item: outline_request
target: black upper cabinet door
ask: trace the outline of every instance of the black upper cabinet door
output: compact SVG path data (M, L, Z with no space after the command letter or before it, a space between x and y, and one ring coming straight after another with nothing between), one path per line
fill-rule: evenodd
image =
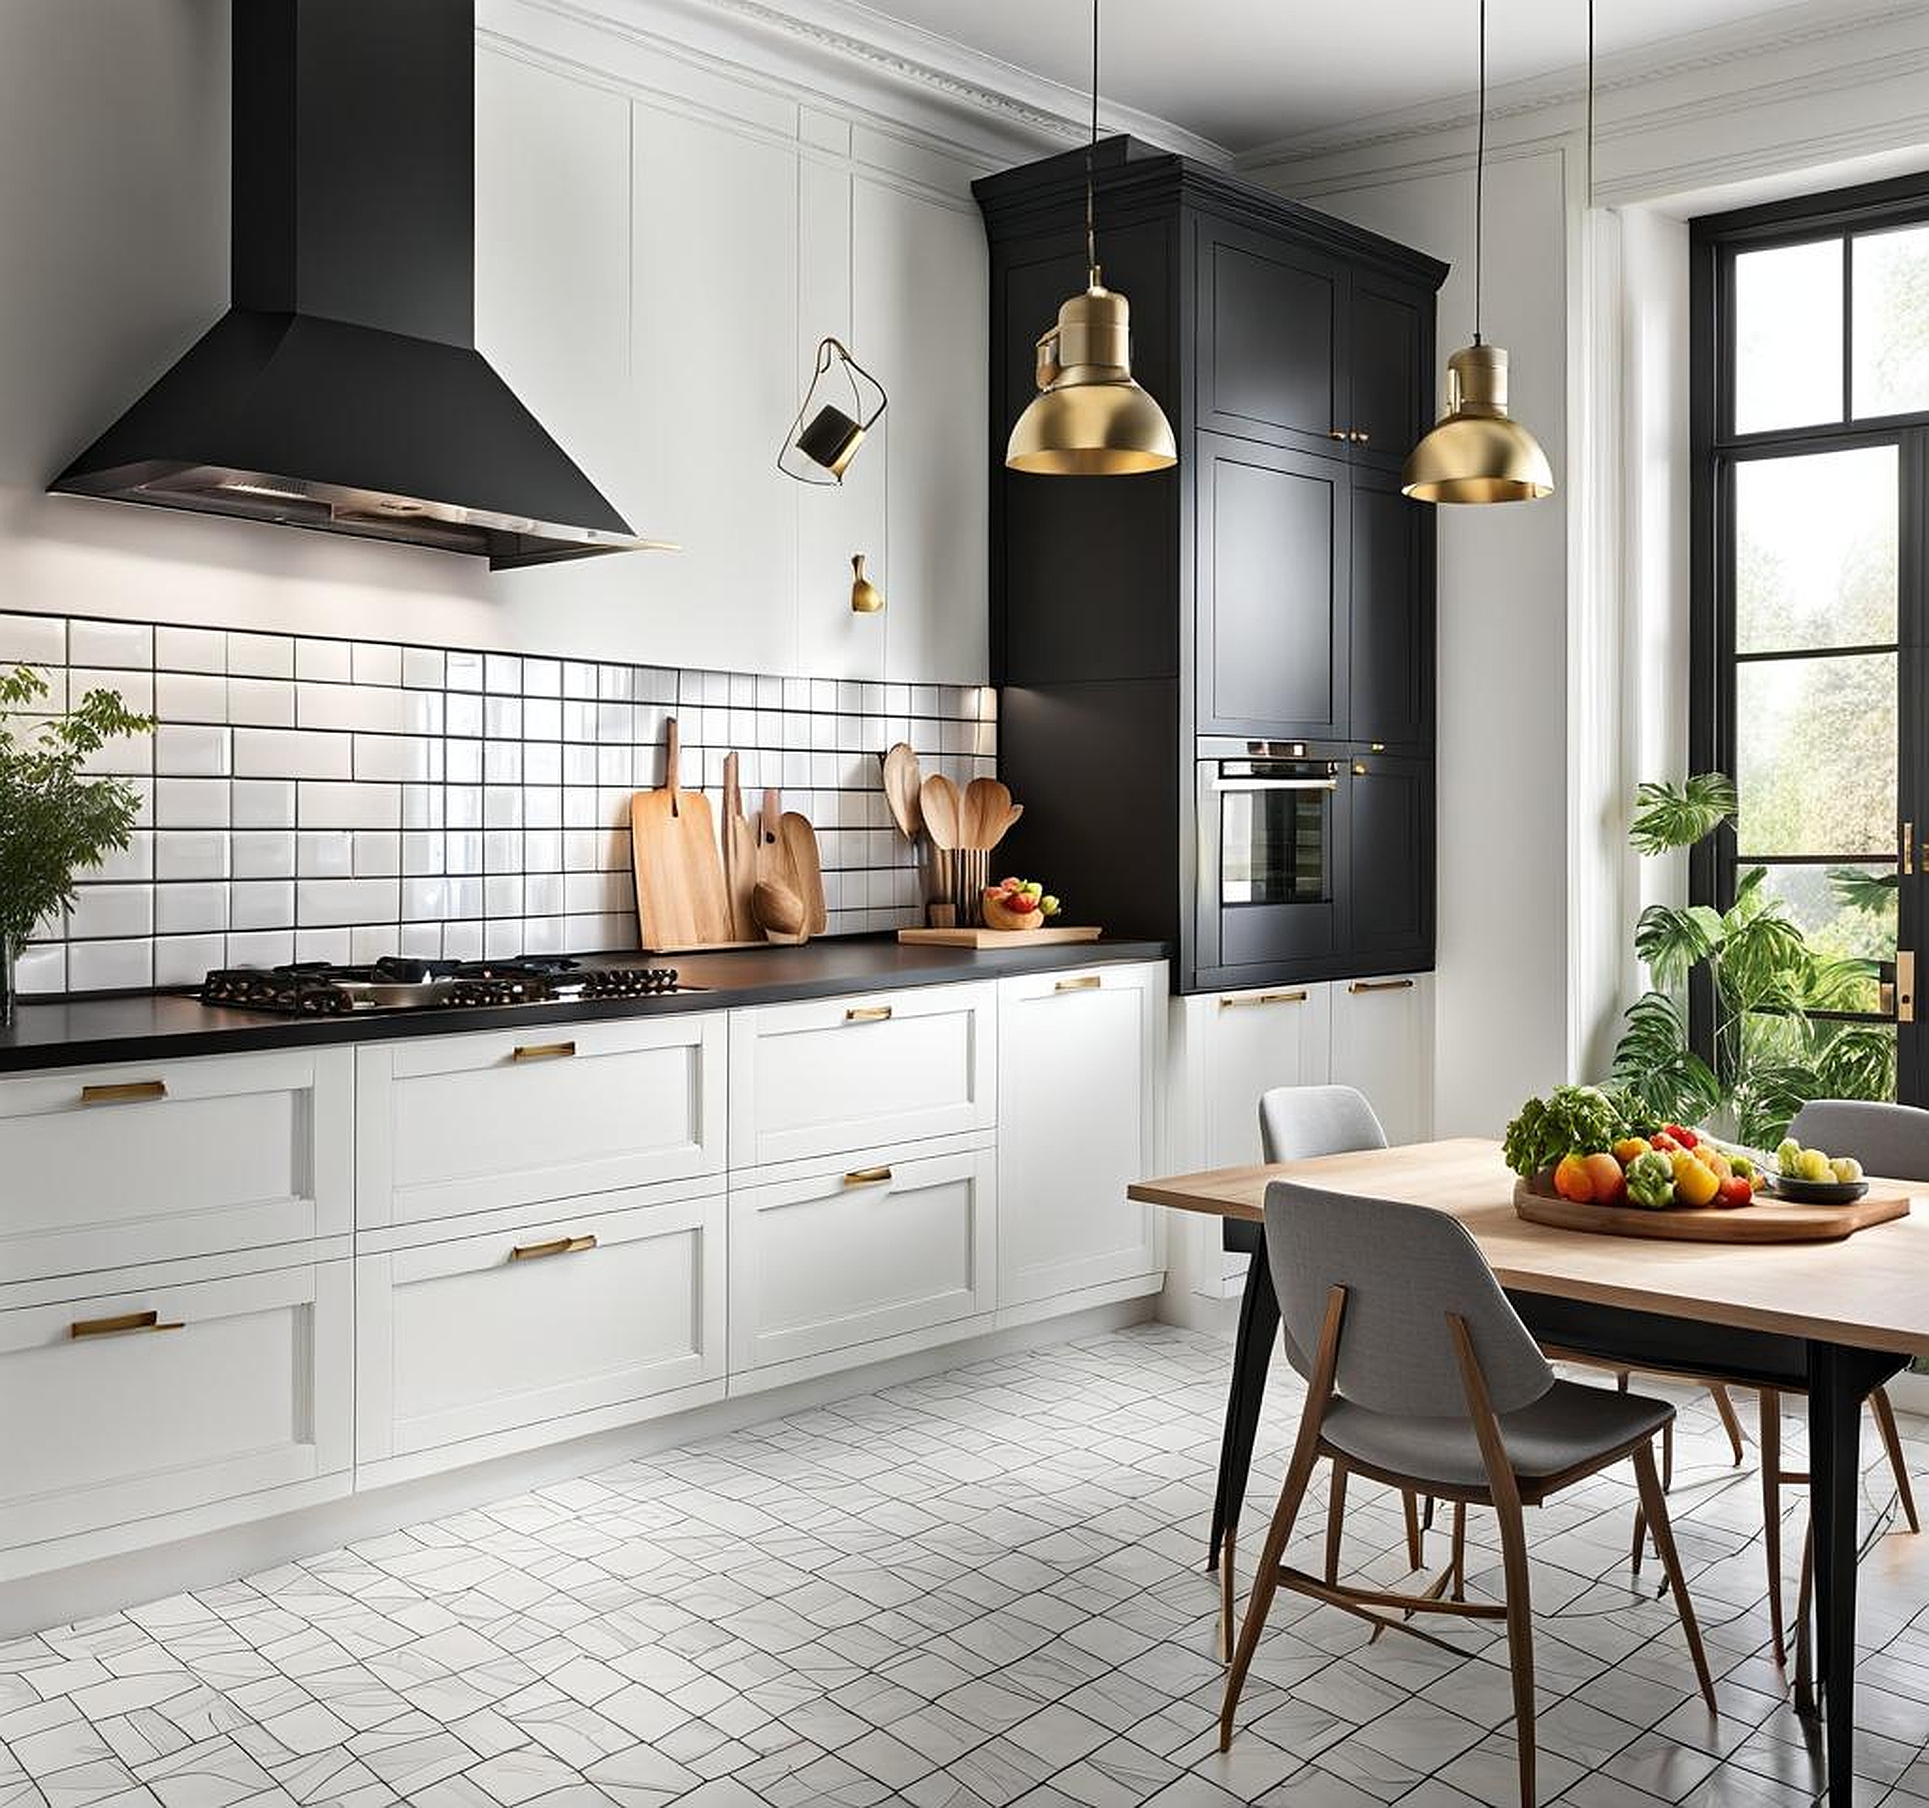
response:
M1196 221L1196 425L1201 429L1277 445L1330 453L1346 445L1346 398L1340 393L1346 357L1348 274L1342 265L1317 253L1284 245L1277 236L1240 228L1206 216Z
M1427 368L1432 296L1358 271L1352 281L1349 321L1350 400L1345 412L1354 462L1396 472L1431 421L1422 413L1431 392L1431 374Z
M1204 434L1194 436L1197 732L1257 738L1345 739L1348 714L1350 469L1343 461Z
M1431 520L1427 508L1400 495L1398 475L1356 467L1352 481L1349 694L1351 740L1400 751L1424 752L1431 746L1434 681L1434 640Z
M1347 945L1358 970L1431 964L1434 933L1434 768L1433 761L1368 754L1353 759L1342 782L1348 789L1349 841L1349 881L1345 899Z

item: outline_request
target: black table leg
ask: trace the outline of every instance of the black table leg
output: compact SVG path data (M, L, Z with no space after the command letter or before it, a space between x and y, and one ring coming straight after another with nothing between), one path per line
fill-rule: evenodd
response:
M1254 1445L1272 1351L1279 1329L1279 1310L1262 1241L1251 1257L1241 1302L1210 1540L1208 1570L1217 1570L1224 1538L1237 1524L1249 1478Z
M1829 1808L1851 1808L1854 1777L1854 1694L1858 1517L1860 1486L1859 1438L1862 1409L1870 1393L1901 1366L1898 1358L1822 1342L1810 1342L1808 1359L1811 1513L1814 1554L1817 1672L1822 1689Z

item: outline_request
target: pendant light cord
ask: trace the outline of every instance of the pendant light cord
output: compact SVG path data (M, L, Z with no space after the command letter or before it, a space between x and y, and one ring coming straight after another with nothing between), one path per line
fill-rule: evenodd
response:
M1098 138L1099 48L1100 41L1099 26L1100 0L1092 0L1091 94L1090 135L1086 152L1086 238L1089 279L1094 288L1099 284L1099 270L1095 246L1095 149Z
M1476 234L1474 250L1474 345L1481 345L1482 293L1482 263L1484 228L1484 182L1487 62L1487 0L1478 0L1478 97L1475 195L1476 209Z
M1587 206L1591 209L1594 203L1595 174L1596 13L1595 0L1588 0L1587 11L1586 126L1586 186Z

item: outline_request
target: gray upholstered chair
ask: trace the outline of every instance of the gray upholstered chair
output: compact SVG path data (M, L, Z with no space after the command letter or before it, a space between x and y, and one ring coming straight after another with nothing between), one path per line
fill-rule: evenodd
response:
M1701 1692L1713 1709L1713 1688L1669 1522L1652 1442L1675 1412L1666 1401L1559 1380L1507 1299L1465 1227L1449 1213L1409 1204L1328 1192L1281 1181L1268 1186L1265 1208L1266 1238L1288 1358L1308 1383L1304 1412L1227 1681L1220 1726L1222 1750L1229 1748L1242 1689L1274 1595L1280 1586L1342 1608L1383 1628L1418 1633L1399 1616L1427 1612L1506 1621L1514 1694L1521 1802L1533 1808L1535 1773L1533 1647L1523 1509L1628 1458L1669 1579ZM1336 1520L1330 1517L1323 1578L1286 1565L1287 1546L1315 1464L1329 1460L1336 1494L1352 1474L1496 1511L1503 1556L1505 1604L1466 1599L1461 1576L1451 1572L1423 1595L1345 1586L1340 1580Z

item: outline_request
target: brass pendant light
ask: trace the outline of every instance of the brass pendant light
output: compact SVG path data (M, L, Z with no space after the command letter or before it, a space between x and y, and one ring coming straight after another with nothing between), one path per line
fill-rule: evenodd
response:
M1551 494L1555 485L1546 455L1531 432L1508 414L1508 352L1484 342L1480 333L1486 105L1486 0L1479 0L1479 96L1475 184L1474 333L1472 344L1455 351L1448 360L1448 411L1407 456L1402 475L1403 495L1429 503L1480 504L1533 500Z
M1036 379L1040 394L1025 408L1009 436L1007 467L1034 474L1104 476L1161 470L1177 463L1175 436L1160 406L1131 376L1128 298L1104 287L1095 247L1093 150L1098 134L1099 0L1093 0L1091 131L1086 160L1086 247L1088 287L1061 306L1055 326L1036 342Z

